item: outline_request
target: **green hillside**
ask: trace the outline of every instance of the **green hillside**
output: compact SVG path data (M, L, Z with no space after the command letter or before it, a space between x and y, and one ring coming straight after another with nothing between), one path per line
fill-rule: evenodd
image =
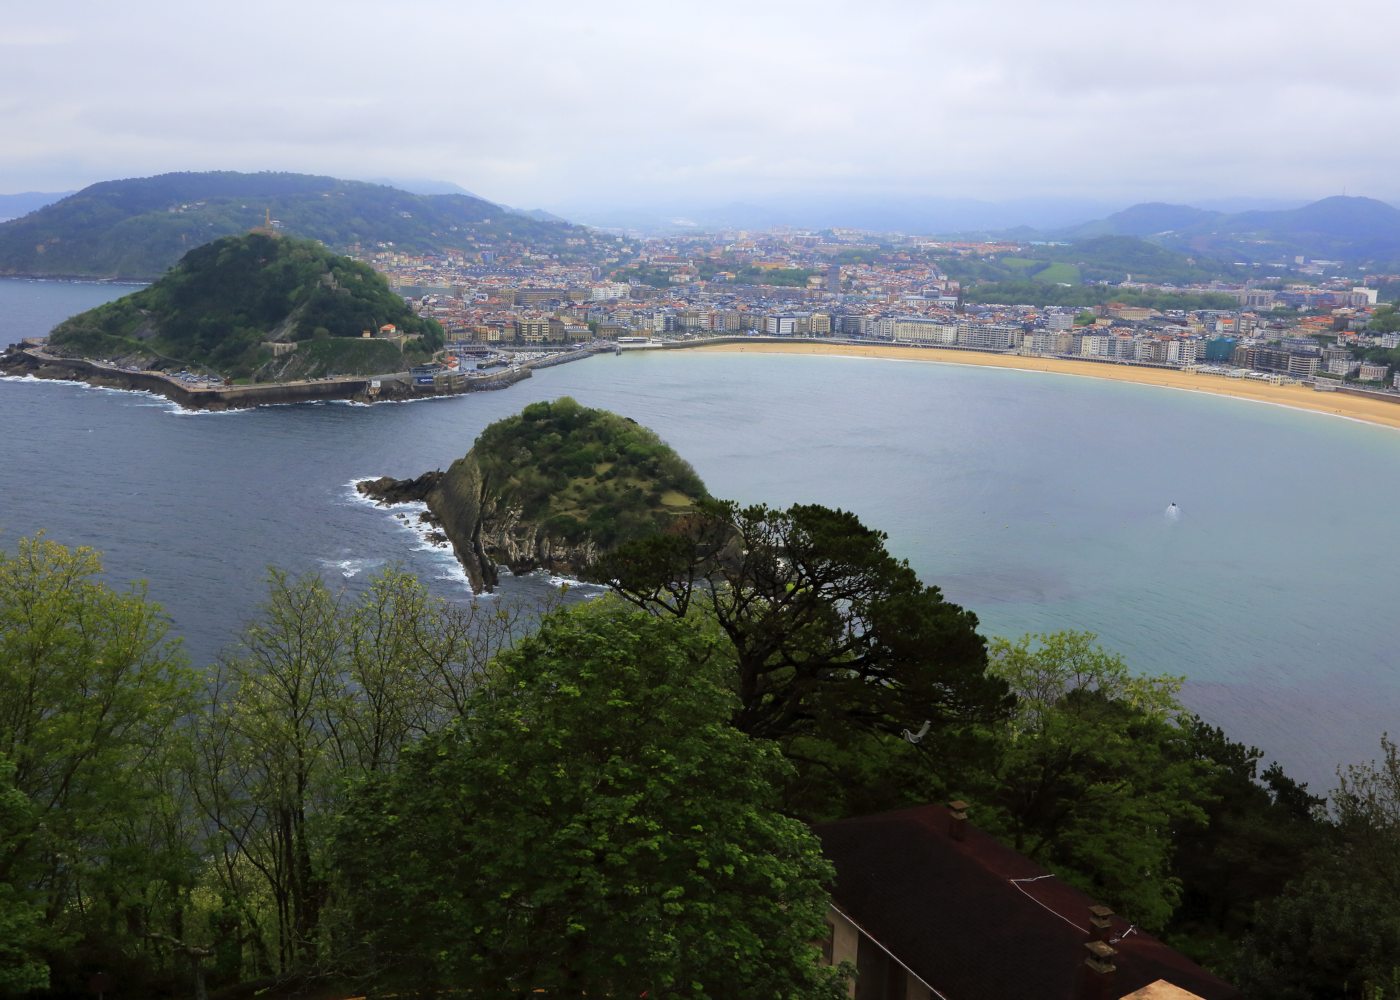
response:
M169 274L145 289L71 318L53 330L48 343L54 351L91 358L117 359L144 367L208 369L228 377L276 380L335 374L370 374L399 369L442 345L443 333L437 322L416 316L382 278L367 265L333 254L315 242L252 233L217 240L189 252ZM378 331L388 323L396 327L402 339L365 340L364 331Z
M495 422L483 430L469 454L502 507L517 510L525 520L541 523L546 533L573 544L587 536L605 547L661 529L675 516L691 509L695 501L708 495L696 471L653 432L634 421L605 410L587 408L568 397L529 405L518 415ZM453 470L448 471L448 486L453 482Z
M358 244L392 243L397 249L412 253L454 250L469 253L519 242L566 257L588 253L588 231L576 226L517 215L489 202L466 195L418 195L382 185L289 173L203 172L101 182L18 219L0 224L0 274L149 279L159 276L193 248L220 237L246 232L271 216L286 234L320 241L340 251Z
M1087 305L1095 299L1079 286L1101 282L1115 284L1125 281L1186 285L1239 277L1241 273L1237 267L1203 255L1190 255L1132 236L1099 236L1068 244L1030 245L1017 253L986 257L948 258L941 261L949 275L963 281L969 301L1062 304L1062 300ZM1071 285L1075 290L1066 295L1056 291L1054 286Z

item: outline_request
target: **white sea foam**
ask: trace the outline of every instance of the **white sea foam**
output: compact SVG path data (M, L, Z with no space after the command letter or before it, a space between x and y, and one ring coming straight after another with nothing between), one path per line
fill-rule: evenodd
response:
M471 592L469 577L458 559L454 550L435 522L424 517L429 511L428 505L420 500L396 504L384 504L360 492L357 488L359 483L370 481L378 477L359 477L347 483L343 496L346 502L388 512L396 525L413 536L415 543L410 546L410 551L425 554L434 564L433 578L459 584Z
M0 376L0 381L25 383L78 386L85 388L91 388L87 383L77 380L42 378L27 374L18 376L12 375Z
M172 401L168 401L168 413L173 416L189 417L230 416L252 412L252 408L236 408L224 410L190 409L184 408Z
M347 483L343 494L343 498L355 504L377 508L381 508L391 505L382 504L378 501L359 491L358 487L361 483L373 481L380 477L368 476L354 478Z
M343 578L350 579L365 571L375 569L384 565L385 560L369 558L352 559L320 559L321 564L327 568L337 570Z

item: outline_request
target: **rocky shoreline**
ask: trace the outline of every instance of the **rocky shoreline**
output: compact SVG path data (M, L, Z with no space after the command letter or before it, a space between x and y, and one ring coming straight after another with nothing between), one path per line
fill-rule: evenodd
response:
M506 388L532 375L530 367L526 366L460 379L442 386L418 386L412 379L396 375L341 377L310 381L225 386L193 385L163 372L132 370L85 359L53 355L32 344L13 345L0 354L0 374L80 382L99 387L148 392L160 395L189 410L221 411L266 405L338 400L365 403L398 402Z
M423 503L428 507L421 519L450 543L475 592L491 591L498 585L501 566L518 576L542 569L554 575L587 579L587 569L601 554L591 541L571 545L549 535L542 525L524 520L518 510L502 506L485 488L475 463L469 456L454 463L448 471L434 470L404 481L388 477L357 482L356 489L362 495L385 508L408 503Z

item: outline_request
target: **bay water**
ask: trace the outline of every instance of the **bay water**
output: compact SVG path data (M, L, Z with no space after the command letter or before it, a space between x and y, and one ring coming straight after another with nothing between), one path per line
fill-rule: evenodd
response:
M1070 628L1090 630L1138 671L1186 675L1185 702L1322 792L1334 786L1337 765L1372 759L1383 731L1400 732L1400 661L1394 636L1400 565L1390 541L1400 490L1400 433L1339 418L1201 394L1077 377L895 360L638 351L557 366L507 390L403 404L304 404L219 414L185 413L159 397L35 380L0 380L0 547L42 529L57 541L100 549L113 584L143 579L197 664L210 662L257 612L269 566L317 574L352 590L379 566L403 564L450 601L473 597L450 552L425 540L409 514L376 508L356 498L354 480L443 468L466 452L480 429L534 401L565 396L619 412L655 430L692 463L716 496L780 506L806 501L846 508L889 535L889 548L950 598L976 612L988 636ZM126 286L0 279L0 343L42 334L66 316L132 290ZM531 600L554 584L540 576L506 581L495 600Z

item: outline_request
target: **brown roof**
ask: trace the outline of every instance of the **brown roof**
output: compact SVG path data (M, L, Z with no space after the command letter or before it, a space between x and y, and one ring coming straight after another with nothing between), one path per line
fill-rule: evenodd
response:
M1055 1000L1074 997L1090 934L1089 909L1096 901L969 824L961 841L949 836L950 816L946 807L931 805L818 825L814 828L837 871L833 903L947 1000ZM1154 938L1115 916L1108 932L1117 967L1108 996L1121 997L1162 979L1208 1000L1230 1000L1239 991Z

